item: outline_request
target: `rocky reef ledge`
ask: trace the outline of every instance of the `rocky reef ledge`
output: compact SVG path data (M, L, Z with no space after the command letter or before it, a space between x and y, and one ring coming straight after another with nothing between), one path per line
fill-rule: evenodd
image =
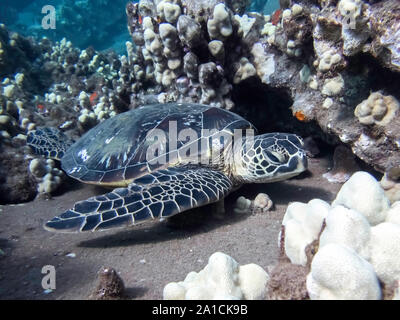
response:
M318 135L333 145L346 144L358 158L385 175L382 183L394 192L393 201L399 192L398 181L400 175L400 119L399 115L400 51L400 3L395 0L374 1L350 0L309 0L287 1L283 7L270 16L254 12L245 12L249 1L229 0L142 0L137 3L129 2L126 7L129 31L133 42L127 42L127 55L119 56L112 52L97 52L93 48L77 49L67 39L54 43L45 38L39 41L23 37L0 26L0 110L1 172L0 203L16 203L33 199L36 195L54 193L63 180L63 175L52 162L46 163L35 158L25 145L26 133L38 126L52 126L60 128L70 139L75 139L100 122L116 114L144 104L159 102L199 102L233 110L263 129L293 131L305 135Z
M242 103L251 87L259 86L259 96L272 89L291 100L292 115L302 122L316 121L324 132L336 137L338 141L349 145L358 157L379 171L384 172L400 167L400 119L396 116L398 109L400 70L400 3L394 0L380 1L344 0L338 1L313 0L294 1L271 16L265 16L255 12L244 13L245 1L159 1L143 0L136 4L128 4L127 9L129 29L137 50L133 57L135 74L139 74L144 88L151 87L159 102L174 101L192 101L217 105L224 108L247 109L255 106ZM143 103L147 96L141 88L132 100L134 105ZM283 106L275 105L268 110L264 109L261 116L267 117Z

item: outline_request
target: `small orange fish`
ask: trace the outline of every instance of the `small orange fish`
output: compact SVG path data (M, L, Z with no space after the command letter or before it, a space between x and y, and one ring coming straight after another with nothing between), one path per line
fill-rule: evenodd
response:
M142 24L143 23L143 19L141 15L140 16L139 14L138 19L139 24Z
M42 109L43 111L45 107L41 104L39 104L38 103L37 108L42 111Z
M90 96L90 98L89 98L91 106L93 106L95 103L95 101L98 96L97 92L93 92Z
M273 14L271 18L271 22L273 25L277 25L279 23L282 11L283 10L280 9L276 10Z
M305 114L301 111L296 111L295 114L296 119L300 121L305 121L306 119L306 118Z

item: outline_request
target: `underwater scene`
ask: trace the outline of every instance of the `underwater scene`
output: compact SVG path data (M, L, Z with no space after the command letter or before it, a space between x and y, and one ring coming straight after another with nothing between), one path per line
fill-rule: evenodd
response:
M2 0L0 10L0 300L400 300L400 0L142 0L138 1ZM171 309L163 310L161 306L152 314L167 314ZM243 309L233 309L233 314L243 314Z

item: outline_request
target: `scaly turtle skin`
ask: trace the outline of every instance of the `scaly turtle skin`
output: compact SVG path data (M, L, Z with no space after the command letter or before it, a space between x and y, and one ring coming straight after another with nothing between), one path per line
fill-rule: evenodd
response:
M302 148L302 140L294 134L273 133L254 136L242 135L254 129L253 125L236 114L219 108L196 104L169 103L145 106L118 115L104 121L89 131L74 144L61 132L53 128L43 128L28 133L27 143L38 153L61 161L61 167L69 176L83 182L118 188L108 193L76 203L73 208L45 223L46 230L63 232L94 231L137 224L150 219L165 218L190 209L221 200L230 192L245 183L263 183L283 180L295 176L307 169L306 155Z

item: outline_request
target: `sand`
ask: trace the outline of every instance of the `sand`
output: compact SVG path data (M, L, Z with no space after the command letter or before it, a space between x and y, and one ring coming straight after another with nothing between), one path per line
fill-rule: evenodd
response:
M309 160L309 170L298 177L284 182L270 184L246 185L225 199L226 215L222 220L211 217L205 213L211 210L207 207L203 207L205 214L196 224L173 229L168 223L150 223L126 229L120 229L94 233L66 234L50 233L42 228L43 223L63 211L72 207L75 202L105 192L100 188L73 182L59 195L50 200L39 200L19 205L0 206L0 291L0 299L87 299L97 284L97 272L103 266L115 268L124 281L129 299L161 299L164 286L169 282L183 280L190 271L200 271L207 263L208 257L218 250L231 256L241 264L254 263L266 268L277 263L278 253L278 236L282 219L288 204L294 201L306 202L314 198L332 201L341 185L330 183L321 175L329 170L332 161L327 157ZM237 198L241 195L253 200L259 192L267 193L275 203L275 210L265 213L256 213L234 214L232 208ZM53 265L56 271L56 289L49 293L44 291L41 285L44 276L41 272L44 265Z

